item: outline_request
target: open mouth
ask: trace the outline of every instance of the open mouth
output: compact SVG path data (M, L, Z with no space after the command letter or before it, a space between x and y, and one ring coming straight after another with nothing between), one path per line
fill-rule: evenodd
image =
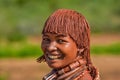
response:
M51 54L47 55L47 57L51 60L58 59L62 59L64 57L61 55L49 55Z

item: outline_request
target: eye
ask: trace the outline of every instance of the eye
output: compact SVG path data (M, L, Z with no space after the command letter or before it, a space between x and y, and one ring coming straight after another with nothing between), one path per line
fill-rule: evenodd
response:
M43 42L48 43L50 43L51 40L48 38L43 38Z
M65 43L67 41L60 39L58 39L57 42L60 43Z

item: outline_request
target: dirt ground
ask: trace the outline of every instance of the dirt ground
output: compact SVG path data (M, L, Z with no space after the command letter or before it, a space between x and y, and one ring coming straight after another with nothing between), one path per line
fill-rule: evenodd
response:
M50 71L50 67L49 69L48 66L44 63L40 64L35 61L35 59L1 59L0 62L0 76L4 78L5 79L0 79L1 80L42 80L42 76L43 76ZM120 56L105 56L101 55L103 56L92 55L92 60L95 66L99 69L101 80L120 80Z
M14 58L16 59L0 59L0 80L42 80L42 76L43 76L50 71L50 68L44 63L40 63L42 64L37 63L35 59L37 58L18 59ZM99 69L101 80L120 80L120 54L119 56L111 55L107 56L109 55L93 55L91 56L93 64ZM92 35L91 40L91 45L106 45L118 42L120 42L120 35ZM30 42L36 42L35 44L39 43L39 40L34 38L33 40L32 38Z

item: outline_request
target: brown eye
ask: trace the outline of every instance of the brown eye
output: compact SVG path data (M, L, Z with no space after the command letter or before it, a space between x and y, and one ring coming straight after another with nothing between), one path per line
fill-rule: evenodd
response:
M51 40L48 38L43 38L43 42L48 43L50 43Z
M63 43L67 41L60 39L59 39L56 41L59 43Z

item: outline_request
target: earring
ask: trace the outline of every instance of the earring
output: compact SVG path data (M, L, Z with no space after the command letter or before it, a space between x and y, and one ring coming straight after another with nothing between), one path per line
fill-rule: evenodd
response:
M83 53L84 49L78 49L77 52L77 56L79 56L80 58L82 51Z
M81 52L80 54L80 49L78 49L77 52L77 57L80 56Z

